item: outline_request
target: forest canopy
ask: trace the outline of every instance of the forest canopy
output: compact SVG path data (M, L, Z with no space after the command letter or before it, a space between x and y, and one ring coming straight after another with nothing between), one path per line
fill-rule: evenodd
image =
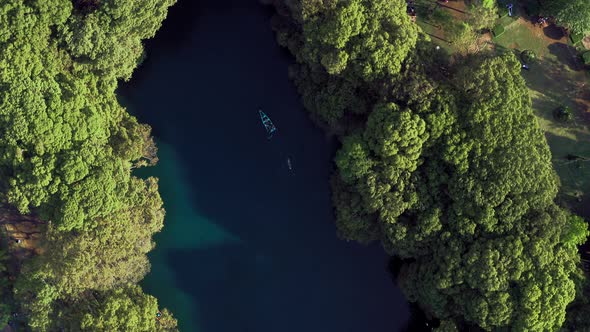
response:
M295 55L297 63L292 66L291 74L312 117L325 129L338 135L342 146L335 155L335 171L332 182L337 231L341 238L366 243L379 241L388 253L400 257L402 264L397 280L407 298L441 321L440 330L464 329L477 326L485 330L558 331L566 320L566 308L575 300L580 303L581 287L585 283L577 247L585 242L588 232L586 222L557 204L558 178L552 167L549 147L534 115L527 87L521 75L521 64L512 52L489 52L450 61L408 17L404 1L323 1L304 0L276 2L278 14L272 19L278 41Z
M289 71L313 119L340 139L332 182L337 231L341 238L365 243L380 242L387 253L400 257L403 263L397 279L407 298L441 321L441 329L469 328L555 331L564 325L575 330L588 325L589 299L577 249L588 237L587 223L554 202L559 187L547 143L535 118L517 58L511 53L487 53L451 62L408 17L404 0L275 0L278 14L272 19L278 42L293 52L296 62ZM141 124L118 103L115 92L118 80L128 80L144 57L142 41L155 35L174 0L8 0L0 3L0 184L2 206L43 223L42 243L34 256L15 265L8 251L0 250L0 328L12 321L34 331L75 330L177 331L175 318L137 285L150 268L146 254L154 247L152 236L163 227L164 213L156 179L134 177L132 170L156 162L156 148L148 125ZM588 1L582 0L547 0L544 9L574 33L590 30Z
M176 330L176 322L167 311L162 320L156 320L157 300L146 294L136 285L150 269L146 254L153 248L152 235L162 229L164 215L156 178L141 179L132 175L132 169L156 162L155 145L148 126L137 122L117 101L115 91L118 79L129 79L143 56L142 40L153 37L175 0L119 1L54 0L42 1L9 0L0 3L0 126L4 134L0 138L1 204L15 206L21 214L33 216L47 225L39 255L25 261L15 275L16 280L3 287L0 327L7 323L6 311L19 313L17 320L35 331L67 329L91 331L118 330ZM15 302L5 300L14 297Z

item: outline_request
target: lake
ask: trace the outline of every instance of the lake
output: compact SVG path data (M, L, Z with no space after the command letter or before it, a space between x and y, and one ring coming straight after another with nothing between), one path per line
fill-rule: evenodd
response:
M124 105L143 122L151 125L159 147L160 165L137 173L159 177L160 190L167 211L165 229L155 237L158 246L150 255L152 270L141 286L159 299L161 306L170 308L178 319L180 331L223 332L314 332L388 332L406 329L411 314L407 303L387 271L388 258L379 246L367 247L339 240L334 227L329 182L336 143L311 123L288 76L288 66L294 60L277 45L270 27L271 8L262 6L255 0L229 1L200 1L180 0L172 9L157 36L146 43L147 59L136 71L130 82L121 84L118 92ZM273 138L268 139L258 114L259 108L266 112L278 129ZM291 160L292 170L287 166L287 157Z

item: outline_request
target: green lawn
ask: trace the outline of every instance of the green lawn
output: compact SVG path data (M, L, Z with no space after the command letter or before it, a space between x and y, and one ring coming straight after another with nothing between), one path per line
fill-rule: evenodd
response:
M496 44L502 47L507 48L523 50L528 49L534 51L538 56L542 56L546 55L548 51L546 42L540 37L541 30L536 33L532 31L519 21L510 20L510 24L505 25L505 32L493 40Z
M590 128L588 119L587 108L576 95L579 91L581 81L588 80L584 72L576 72L561 66L559 62L551 62L548 55L537 64L531 66L531 70L522 73L529 87L534 110L541 126L545 133L552 152L554 166L561 180L561 192L562 198L573 206L579 206L578 197L590 192L590 162L570 161L565 157L572 155L590 158ZM574 119L564 124L554 119L553 114L554 110L561 106L569 106L573 111Z
M590 101L584 101L583 91L589 89L590 81L588 74L573 57L577 54L566 36L559 40L548 38L544 35L543 29L531 26L525 20L519 20L506 27L506 32L494 40L501 49L514 49L517 54L526 49L534 51L538 57L538 61L532 65L529 71L523 71L523 76L529 88L534 110L541 126L545 133L552 152L554 166L560 178L561 184L561 199L573 207L580 208L582 204L588 204L587 200L590 193L590 162L566 160L568 155L590 158L590 114L588 110ZM572 109L574 116L572 120L566 123L558 122L553 116L554 110L561 106L568 106Z

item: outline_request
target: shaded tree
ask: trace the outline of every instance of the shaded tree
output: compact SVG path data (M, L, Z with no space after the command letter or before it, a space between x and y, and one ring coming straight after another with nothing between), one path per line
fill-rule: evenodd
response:
M590 31L590 2L583 0L573 0L569 1L563 0L552 0L543 2L543 11L547 14L555 17L557 23L571 30L575 33L583 34Z

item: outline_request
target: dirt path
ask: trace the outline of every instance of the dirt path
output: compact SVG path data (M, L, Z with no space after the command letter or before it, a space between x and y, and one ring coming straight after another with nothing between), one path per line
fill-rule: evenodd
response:
M19 263L26 259L43 252L41 243L46 229L46 223L37 217L29 215L22 215L13 208L4 206L0 208L0 234L6 239L8 251Z

